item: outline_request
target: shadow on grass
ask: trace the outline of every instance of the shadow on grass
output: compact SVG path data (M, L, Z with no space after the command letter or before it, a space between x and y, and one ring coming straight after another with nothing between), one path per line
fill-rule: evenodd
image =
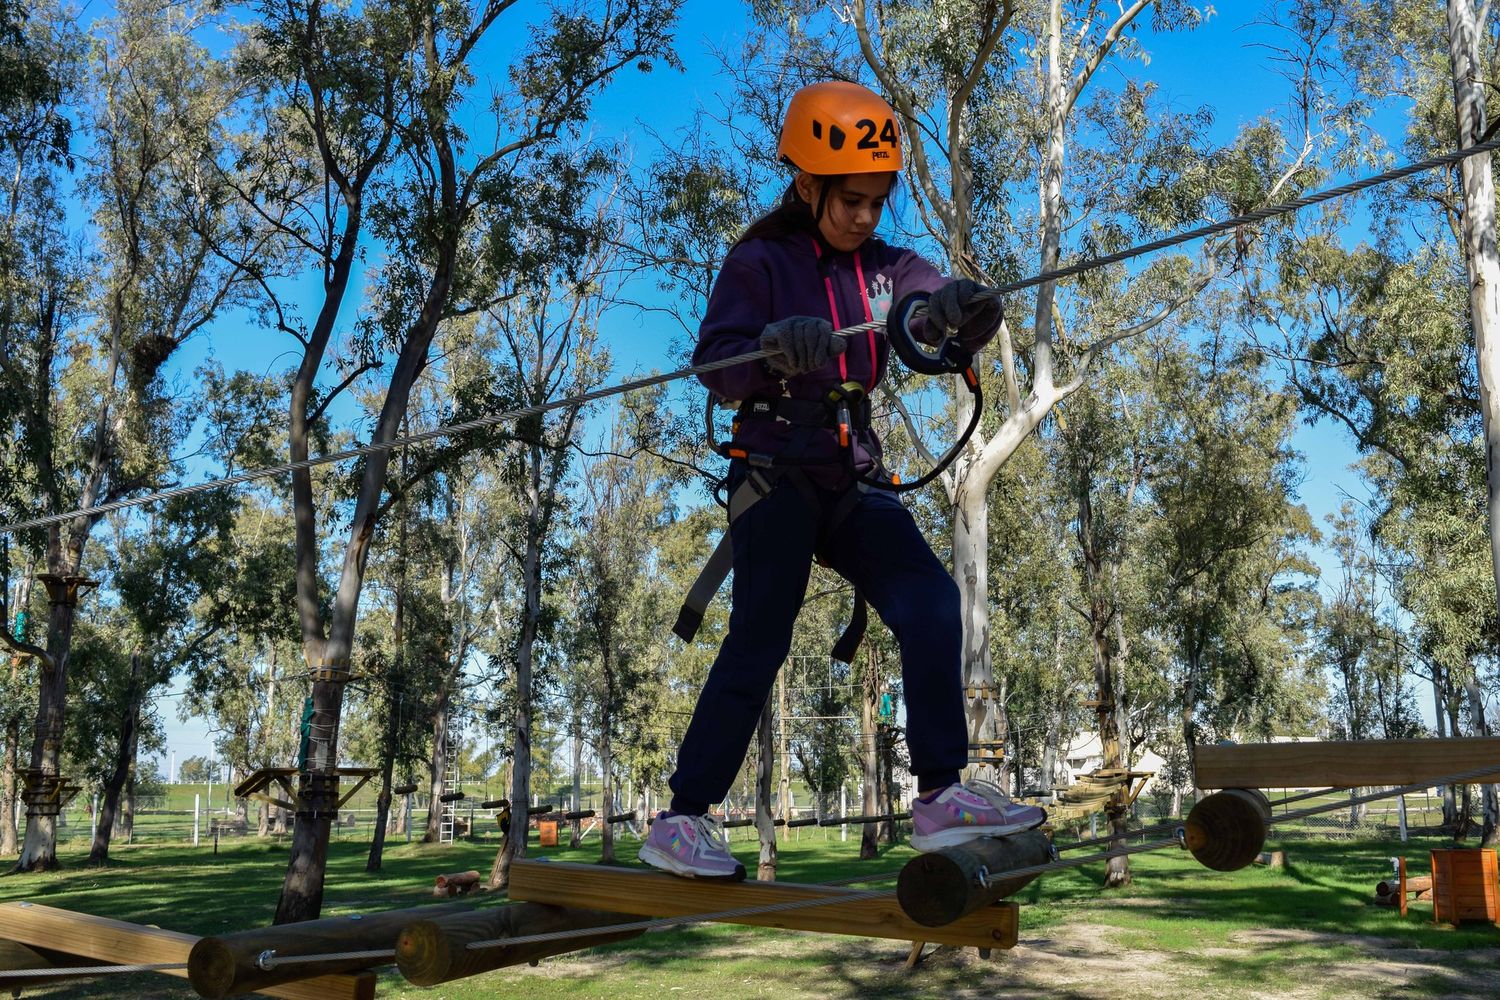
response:
M1449 846L1443 838L1396 841L1284 841L1289 867L1278 871L1255 867L1232 873L1207 872L1181 851L1133 857L1134 881L1122 889L1103 891L1104 863L1046 875L1019 893L1023 940L1049 928L1083 923L1108 925L1121 946L1154 951L1230 990L1258 978L1287 977L1288 959L1352 958L1379 944L1473 953L1462 960L1494 962L1500 951L1500 929L1485 925L1434 927L1427 909L1407 918L1372 904L1374 883L1389 874L1389 856L1404 852L1413 871L1423 871L1428 847ZM788 996L819 998L945 996L977 990L988 996L1027 995L1002 956L992 963L944 953L908 975L901 967L907 948L899 942L825 937L712 924L657 933L549 963L550 975L498 974L444 988L443 996L455 999L495 996L497 986L515 979L527 997L608 996L636 981L705 984L770 980ZM20 899L202 934L266 925L270 920L285 871L286 851L252 839L222 844L217 857L207 847L123 847L108 869L82 868L83 851L67 854L63 871L0 879L0 900ZM365 873L366 844L345 842L330 845L325 913L430 904L434 875L471 868L488 872L499 838L483 838L453 845L389 844L383 872ZM860 874L895 872L914 854L905 846L887 847L871 862L857 861L858 842L806 838L781 845L780 880L811 884ZM178 979L140 976L28 990L33 996L96 998L188 997L192 992ZM529 856L590 863L598 860L597 840L578 849L530 847ZM617 859L632 867L638 841L626 836L617 843ZM1312 940L1256 936L1261 931L1309 932L1337 936ZM421 995L387 974L383 994ZM743 861L754 864L754 843L732 845ZM1045 995L1081 1000L1098 992L1069 992L1070 986ZM1427 993L1405 988L1403 997L1443 996L1436 979Z

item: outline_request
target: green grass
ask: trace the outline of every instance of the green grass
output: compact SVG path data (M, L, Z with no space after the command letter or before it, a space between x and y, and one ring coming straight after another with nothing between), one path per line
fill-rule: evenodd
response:
M1429 906L1418 903L1407 918L1370 904L1375 882L1389 874L1389 855L1403 853L1414 873L1424 871L1427 848L1448 845L1440 839L1328 841L1298 838L1268 846L1285 848L1289 865L1279 872L1257 867L1229 874L1208 872L1176 850L1132 858L1135 879L1127 888L1104 891L1102 863L1047 876L1020 893L1022 948L984 963L971 952L942 953L911 975L900 970L906 949L899 943L713 925L654 934L623 944L425 990L408 987L394 972L382 975L381 997L465 1000L494 997L726 997L831 998L970 995L981 996L1135 997L1168 990L1200 1000L1217 997L1444 997L1469 995L1441 970L1452 967L1488 987L1473 996L1492 995L1500 958L1500 929L1485 925L1434 927ZM224 842L217 857L202 847L122 846L109 869L84 869L82 851L66 850L62 872L0 878L0 900L21 899L198 933L213 933L269 923L284 872L286 849L252 838ZM331 914L429 903L432 879L438 872L489 867L498 841L486 839L447 846L391 844L383 873L367 875L363 843L332 844L324 913ZM857 839L839 842L836 832L806 831L782 845L780 878L811 883L867 871L896 871L912 854L904 845L888 849L873 863L856 862ZM179 979L139 976L38 988L30 996L138 999L192 996ZM531 848L531 855L579 861L597 860L598 840L580 850ZM733 848L753 868L755 843L737 838ZM1383 980L1369 971L1399 955L1398 969ZM636 841L620 837L619 856L633 859Z

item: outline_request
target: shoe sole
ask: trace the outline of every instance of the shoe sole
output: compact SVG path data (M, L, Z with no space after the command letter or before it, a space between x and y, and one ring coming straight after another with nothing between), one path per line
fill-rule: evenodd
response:
M1035 828L1045 823L1045 816L1034 822L1028 822L996 827L973 827L969 828L957 827L926 835L913 834L909 842L912 849L925 853L970 842L981 838L1001 838Z
M676 876L718 881L734 882L743 881L747 876L743 865L737 865L735 873L727 874L699 869L681 862L670 855L648 846L643 846L638 853L639 860L656 869Z

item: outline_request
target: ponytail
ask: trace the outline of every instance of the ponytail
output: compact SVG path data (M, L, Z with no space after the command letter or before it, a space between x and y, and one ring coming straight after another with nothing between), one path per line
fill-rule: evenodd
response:
M797 192L795 182L789 184L775 207L752 222L735 243L731 250L752 239L777 240L795 233L805 233L812 234L816 232L816 222L812 208Z

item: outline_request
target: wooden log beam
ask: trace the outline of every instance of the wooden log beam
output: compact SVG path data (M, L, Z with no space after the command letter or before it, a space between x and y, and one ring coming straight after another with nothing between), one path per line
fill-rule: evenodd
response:
M517 859L513 864L508 892L512 899L657 917L671 917L733 910L796 900L831 899L836 901L824 905L737 918L725 922L820 932L973 947L1013 948L1017 939L1017 907L1010 903L987 907L937 929L919 925L906 916L893 895L840 902L840 897L863 895L855 889L776 882L728 882L683 878L642 870Z
M982 838L913 858L903 867L898 881L897 896L904 914L922 926L929 940L936 940L930 928L944 928L965 917L1015 893L1035 879L1037 875L1003 878L991 878L1007 870L1046 863L1051 857L1050 839L1038 829L1003 838Z
M391 964L395 959L349 959L282 965L264 969L257 964L262 955L270 951L275 959L392 948L403 927L414 921L455 912L461 904L448 904L380 912L348 915L254 929L203 938L194 944L187 959L189 980L200 996L213 1000L318 975L345 973Z
M635 915L553 906L537 903L514 903L413 922L403 929L396 942L397 964L403 976L414 985L431 986L505 967L637 937L642 930L607 932L560 940L472 950L466 946L472 942L592 928L639 920Z
M1493 780L1500 781L1500 737L1471 737L1447 739L1375 740L1200 746L1196 748L1195 784L1201 788L1296 788L1393 786L1437 781L1454 774L1494 766Z
M79 958L78 964L142 964L187 963L192 949L200 939L196 935L160 929L26 902L0 903L0 940L15 942L46 954L51 950ZM375 976L368 974L354 975L322 975L294 983L254 990L265 995L291 1000L374 1000ZM165 970L160 974L188 978L187 969Z

